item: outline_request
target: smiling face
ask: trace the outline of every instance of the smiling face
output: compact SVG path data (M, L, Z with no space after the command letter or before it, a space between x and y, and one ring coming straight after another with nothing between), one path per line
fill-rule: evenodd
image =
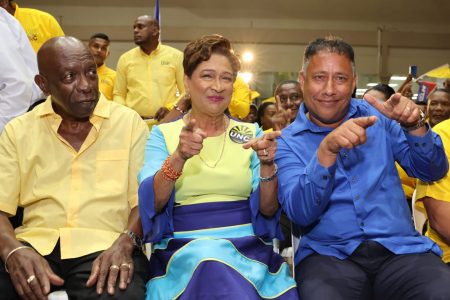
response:
M230 102L233 90L233 84L234 80L233 71L229 59L223 55L213 53L209 60L201 62L192 73L191 77L185 76L185 83L186 91L190 94L192 103L192 108L195 113L210 116L217 116L223 114Z
M342 122L347 114L352 93L356 85L356 75L354 75L351 61L347 56L340 54L327 51L321 51L311 57L306 69L301 72L299 80L303 91L304 102L308 110L311 121L320 126L336 128Z
M47 46L38 53L39 68L40 74L36 76L36 81L40 88L47 94L51 95L52 103L54 110L64 119L83 120L88 119L94 110L99 98L98 79L96 71L96 65L92 56L86 47L80 41L73 38L61 37L58 42L53 42L51 46ZM44 60L45 66L42 65Z
M296 118L298 111L300 105L303 99L303 95L299 84L293 83L286 83L281 85L278 89L276 94L279 96L280 106L285 110L291 109L290 118L291 122Z
M441 122L445 120L450 118L450 92L440 91L434 91L429 97L428 102L427 113L429 118L429 122L432 127Z

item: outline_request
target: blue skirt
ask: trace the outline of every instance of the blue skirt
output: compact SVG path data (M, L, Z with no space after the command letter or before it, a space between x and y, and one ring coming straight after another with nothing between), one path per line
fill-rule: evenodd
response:
M248 200L243 201L207 203L174 207L173 220L174 231L173 238L164 239L153 245L153 249L150 264L151 279L147 284L147 290L146 299L209 299L298 299L295 281L290 274L289 267L282 257L273 252L273 246L256 236L253 231Z

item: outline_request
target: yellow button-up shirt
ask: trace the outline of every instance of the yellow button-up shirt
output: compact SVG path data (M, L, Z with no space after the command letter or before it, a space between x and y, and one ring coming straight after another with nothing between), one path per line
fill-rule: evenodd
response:
M16 229L16 239L28 242L43 256L51 253L59 238L62 259L74 258L104 250L110 247L127 225L130 210L138 204L137 193L138 187L137 174L143 163L144 147L148 133L147 126L139 116L131 110L106 100L102 95L90 119L93 126L82 146L78 152L57 132L62 120L53 110L50 98L32 111L14 119L7 124L0 138L0 210L10 215L14 215L18 206L24 207L23 225Z
M119 59L116 71L116 81L114 87L113 98L115 102L125 105L135 110L143 117L153 117L159 108L165 106L171 108L177 99L177 88L180 94L185 92L183 81L184 73L182 64L183 58L183 53L175 48L159 44L155 50L148 55L137 47L123 54Z
M53 16L45 12L39 10L28 8L21 8L15 3L12 5L15 6L15 12L14 17L20 22L26 33L35 52L37 52L42 45L44 43L51 38L65 35L59 24Z
M432 183L426 183L419 180L418 179L416 195L417 201L415 205L417 209L422 210L426 214L423 202L419 200L427 196L440 201L450 202L450 170L445 177ZM450 162L450 120L445 120L434 126L432 130L440 135L444 146L446 155ZM429 237L439 245L443 252L443 256L442 258L445 263L450 263L450 245L445 242L442 238L441 235L430 226L429 225L425 235Z
M97 72L99 81L99 89L108 100L113 100L113 90L116 77L116 73L113 69L109 68L104 64L97 68Z

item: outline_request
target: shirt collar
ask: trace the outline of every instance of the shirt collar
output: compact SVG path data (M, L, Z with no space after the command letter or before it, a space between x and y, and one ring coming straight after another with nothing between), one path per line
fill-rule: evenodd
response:
M319 132L327 132L332 131L333 128L319 126L309 120L306 114L308 111L304 103L302 103L298 115L292 124L293 128L293 134L297 134L304 131ZM362 111L366 111L363 108L362 110L364 101L352 98L349 103L349 110L346 116L344 121L354 117L358 117L362 115Z
M95 117L99 117L104 119L108 119L110 117L111 109L111 101L109 101L101 94L98 102L90 118L91 122ZM49 96L43 104L36 107L37 113L39 117L50 115L57 115L54 110L52 106L51 100L51 96Z
M158 44L156 48L149 54L147 54L143 51L141 47L138 47L141 54L145 56L150 56L155 54L158 53L161 47L161 43L159 41Z
M106 69L106 64L104 63L99 67L97 67L97 71L102 71Z

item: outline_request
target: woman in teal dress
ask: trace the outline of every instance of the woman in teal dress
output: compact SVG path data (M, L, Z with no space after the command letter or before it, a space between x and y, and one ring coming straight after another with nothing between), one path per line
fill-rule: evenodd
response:
M203 37L188 44L184 52L185 87L192 104L191 110L175 121L153 127L147 145L145 163L140 175L139 206L146 241L153 243L150 265L151 279L147 285L147 299L297 299L295 282L290 275L288 266L279 255L274 253L271 241L274 237L279 237L278 219L280 214L277 199L277 168L274 161L278 131L263 135L258 126L232 119L225 114L233 91L233 84L240 66L228 40L217 35Z

